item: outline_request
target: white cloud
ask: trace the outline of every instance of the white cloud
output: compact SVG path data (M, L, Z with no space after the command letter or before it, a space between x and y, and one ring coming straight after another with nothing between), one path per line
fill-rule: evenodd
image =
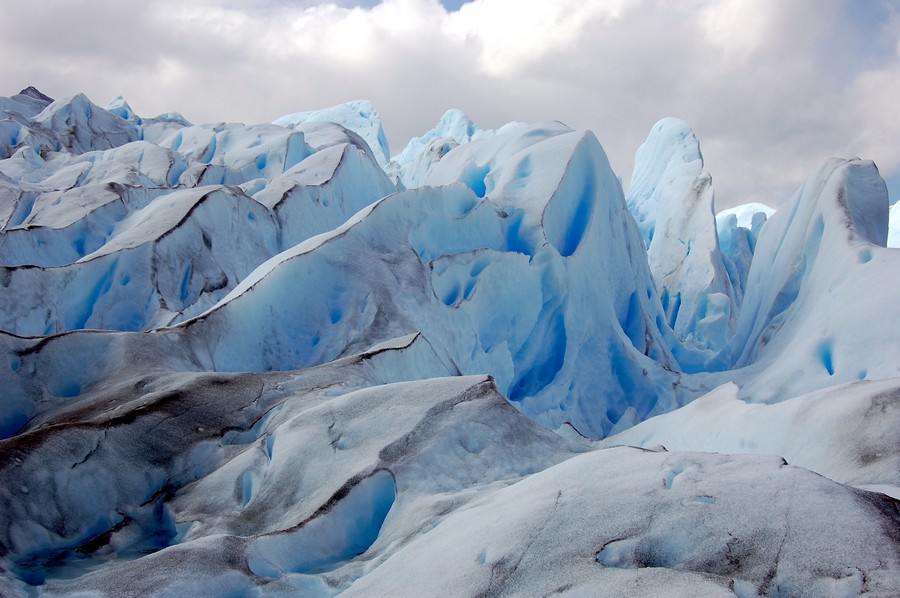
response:
M696 127L723 206L754 199L778 204L829 154L857 154L875 159L886 176L900 172L900 124L895 100L900 92L900 20L889 1L784 0L476 0L449 14L436 0L387 0L368 9L355 2L249 0L228 2L164 0L148 3L101 0L46 0L0 4L0 80L10 87L0 93L11 94L31 83L56 97L83 91L100 104L120 93L144 116L177 109L194 121L266 121L287 113L364 97L376 102L395 151L411 136L429 129L446 108L461 107L481 125L495 127L511 120L560 120L574 127L593 129L627 182L634 153L656 119L671 115L683 118Z
M585 29L597 19L611 19L620 13L627 0L560 0L553 2L523 2L515 0L480 0L463 6L448 16L444 30L451 38L464 43L471 49L476 49L476 62L485 73L497 76L508 76L522 71L535 59L566 46L583 35Z

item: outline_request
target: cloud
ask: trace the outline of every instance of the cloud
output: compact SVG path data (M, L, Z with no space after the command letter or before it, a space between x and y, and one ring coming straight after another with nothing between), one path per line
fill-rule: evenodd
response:
M694 125L716 184L719 207L755 200L778 205L828 155L857 155L874 159L886 177L900 172L900 112L895 109L900 86L900 18L892 2L839 0L560 0L548 2L513 0L474 0L450 12L436 0L403 0L322 2L265 0L126 3L110 0L44 0L0 5L0 79L16 90L31 84L56 97L83 91L99 103L122 93L141 115L177 110L196 122L231 120L263 123L283 114L360 98L372 99L380 111L394 151L400 151L408 138L430 129L446 108L460 107L482 126L497 127L510 120L560 120L574 127L593 129L627 182L635 151L657 119L671 114Z

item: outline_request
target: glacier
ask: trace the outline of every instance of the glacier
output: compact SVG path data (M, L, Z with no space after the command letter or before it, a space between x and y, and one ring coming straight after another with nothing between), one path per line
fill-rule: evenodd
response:
M628 206L640 228L647 250L648 261L658 290L662 293L662 301L668 324L682 339L714 352L719 351L733 328L736 309L733 289L719 246L717 230L711 222L714 217L714 195L711 176L705 169L698 141L687 123L669 117L656 123L646 141L637 151L628 197Z
M101 107L80 93L57 101L31 87L0 101L0 590L2 596L454 595L894 596L900 594L900 322L891 315L899 297L895 215L876 165L860 158L828 158L784 205L747 204L716 213L715 191L696 135L685 121L666 117L650 128L626 190L594 133L551 121L480 129L462 110L448 110L433 127L392 157L379 114L367 100L287 115L267 124L191 123L175 112L141 118L121 96Z

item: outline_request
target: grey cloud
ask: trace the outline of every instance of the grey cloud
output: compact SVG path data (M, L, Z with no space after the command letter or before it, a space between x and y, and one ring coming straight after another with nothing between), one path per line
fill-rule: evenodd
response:
M478 63L477 41L452 38L432 21L396 37L377 30L359 61L340 61L316 46L303 50L285 23L316 3L264 0L208 6L233 11L234 27L224 29L173 19L184 4L170 0L148 3L46 0L42 2L4 3L0 9L0 52L4 57L0 71L8 95L31 83L56 97L82 91L100 103L122 93L139 113L149 116L174 109L196 122L227 120L262 123L289 112L318 108L357 98L371 99L380 111L394 152L399 151L410 137L428 130L448 107L459 107L482 126L497 127L510 120L560 120L574 127L593 129L627 183L635 151L657 118L680 116L695 126L716 185L719 207L754 200L777 205L828 155L854 153L875 159L886 176L900 172L900 152L889 143L900 136L894 105L874 97L870 89L890 84L900 67L897 49L898 19L889 2L869 2L864 15L856 2L808 0L752 2L753 12L766 23L748 48L717 45L702 25L703 0L676 3L646 0L627 3L619 17L588 20L570 41L501 75L487 75Z

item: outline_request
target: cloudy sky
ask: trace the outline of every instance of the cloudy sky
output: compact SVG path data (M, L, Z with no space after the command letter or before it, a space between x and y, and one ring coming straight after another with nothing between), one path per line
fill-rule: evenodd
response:
M636 150L656 120L667 115L685 119L695 128L715 183L719 208L755 200L779 206L828 155L857 156L873 159L889 182L893 201L900 197L900 0L470 0L367 0L328 2L312 0L134 0L35 0L0 3L0 95L10 95L30 84L56 98L83 92L101 105L120 93L144 117L175 109L194 122L230 121L267 122L283 114L363 98L374 101L395 154L409 138L430 129L448 107L461 108L480 126L494 128L512 120L556 120L595 132L627 186Z

